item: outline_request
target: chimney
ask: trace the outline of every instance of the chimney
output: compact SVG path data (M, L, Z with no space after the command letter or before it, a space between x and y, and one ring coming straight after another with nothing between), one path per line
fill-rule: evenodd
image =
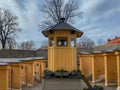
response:
M65 20L65 18L60 18L61 22L64 22Z
M115 39L119 38L117 37L116 35Z
M108 42L112 40L110 39L107 40Z

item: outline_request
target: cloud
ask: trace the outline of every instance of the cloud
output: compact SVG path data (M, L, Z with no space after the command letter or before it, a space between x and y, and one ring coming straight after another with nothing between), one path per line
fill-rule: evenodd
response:
M16 41L21 42L29 40L33 40L35 42L40 42L41 39L44 39L44 37L39 30L38 24L40 23L42 19L41 14L39 10L40 1L38 0L1 0L0 3L0 7L7 8L5 9L10 9L14 14L18 16L19 20L20 23L19 23L22 30L22 31L19 35L19 39Z
M96 41L100 38L104 38L106 40L109 38L114 38L116 36L120 36L119 34L120 26L119 28L120 24L119 22L120 20L120 4L119 6L120 1L119 0L111 1L113 0L106 1L108 0L85 0L81 3L83 3L81 7L82 11L83 9L84 15L82 20L79 20L77 27L84 32L84 34L95 41Z
M120 0L81 0L80 3L81 7L81 11L83 11L84 12L83 17L82 19L76 21L75 27L79 29L84 32L84 34L93 40L96 41L100 38L102 37L103 38L106 40L109 38L113 38L116 36L120 36L119 34L120 28L120 22L119 24L120 18ZM41 41L45 39L45 38L39 30L38 24L43 20L42 15L42 14L39 10L39 9L42 5L42 2L45 0L0 0L0 7L6 8L11 10L14 14L18 16L20 24L21 29L22 27L22 32L20 33L19 38L17 41L20 42L28 40L32 40L36 42L39 47Z
M81 9L87 13L85 14L88 14L92 12L94 10L95 10L96 7L100 5L103 1L104 0L82 0L82 4Z

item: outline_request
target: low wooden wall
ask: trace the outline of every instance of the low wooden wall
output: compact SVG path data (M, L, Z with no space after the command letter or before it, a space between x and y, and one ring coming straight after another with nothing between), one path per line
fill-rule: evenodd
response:
M118 83L119 88L120 86L120 50L117 51L108 51L100 53L93 53L89 54L83 53L79 55L80 63L80 69L82 73L86 76L89 76L87 75L92 74L92 81L95 82L99 81L100 80L105 79L105 84L106 86L111 85L116 85ZM116 52L116 55L115 53Z
M120 90L120 50L116 50L115 53L115 54L117 57L117 80L118 86L117 90Z
M79 55L80 59L80 69L82 73L86 76L87 76L91 75L92 71L92 59L91 54L81 54Z
M21 64L19 63L12 63L10 64L11 68L11 88L14 89L21 90L22 89L22 85L21 74Z
M9 80L10 80L9 77L9 72L10 68L9 68L8 64L0 64L0 90L8 90L9 88L10 83Z
M93 54L92 55L92 82L96 82L100 80L101 78L102 80L102 75L104 79L104 58L102 54L103 53L95 53ZM100 78L100 76L101 76L101 77Z
M115 54L115 52L105 52L104 54L103 52L104 58L105 72L105 84L106 86L111 85L117 84L117 58Z
M2 64L0 64L0 78L0 82L2 82L0 85L0 90L7 90L9 89L22 90L22 85L31 86L35 85L34 84L35 78L41 82L42 82L43 73L46 67L46 60L43 58L35 58L31 57L33 58L25 58L21 59L23 58L9 59L10 58L6 59L0 59L0 63L2 62ZM3 63L8 62L10 63L5 64Z

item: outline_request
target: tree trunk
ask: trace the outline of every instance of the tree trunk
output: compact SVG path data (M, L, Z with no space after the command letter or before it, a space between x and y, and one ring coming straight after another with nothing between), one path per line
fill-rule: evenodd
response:
M1 40L2 48L2 49L6 49L5 48L6 41L4 39L2 42Z

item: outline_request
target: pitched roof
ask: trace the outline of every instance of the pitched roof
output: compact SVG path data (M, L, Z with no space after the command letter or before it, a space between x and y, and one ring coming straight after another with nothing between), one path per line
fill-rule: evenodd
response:
M83 32L76 28L66 22L62 22L60 23L59 23L48 28L42 31L43 34L47 37L46 31L47 32L48 31L50 31L53 30L51 31L58 30L67 30L74 31L79 33L81 34L77 37L80 37L83 33Z
M118 37L116 36L115 38L111 40L109 39L108 38L107 44L116 44L120 43L120 37Z

